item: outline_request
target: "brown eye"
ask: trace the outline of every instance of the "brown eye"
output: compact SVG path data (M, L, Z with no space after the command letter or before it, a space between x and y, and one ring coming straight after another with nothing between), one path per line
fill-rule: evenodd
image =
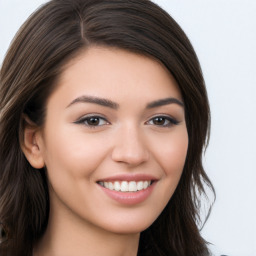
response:
M77 124L81 124L92 128L95 127L101 126L109 124L109 123L105 118L98 116L86 116L82 118L75 122Z
M157 117L153 119L153 124L158 125L165 125L166 119L167 118L161 117Z
M148 121L147 124L157 126L164 127L168 127L173 125L177 125L179 122L175 119L169 116L157 116L153 118Z
M91 117L86 120L88 125L95 126L99 125L100 122L100 118L96 117Z

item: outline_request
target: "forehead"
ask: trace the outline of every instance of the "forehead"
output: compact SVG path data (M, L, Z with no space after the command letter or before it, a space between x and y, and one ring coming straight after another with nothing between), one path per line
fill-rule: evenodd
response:
M122 49L102 47L91 47L82 52L75 58L70 61L65 67L58 81L55 93L66 92L69 97L78 97L82 94L88 94L92 96L103 96L115 100L115 97L128 98L130 97L139 99L141 98L153 101L155 97L160 98L166 98L166 96L171 96L182 100L181 94L177 83L171 74L164 65L152 58L127 51Z

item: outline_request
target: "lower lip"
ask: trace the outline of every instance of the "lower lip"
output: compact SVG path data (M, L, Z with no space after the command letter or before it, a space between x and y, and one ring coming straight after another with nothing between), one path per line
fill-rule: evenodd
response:
M122 192L108 189L100 185L99 185L102 190L112 199L113 199L119 203L127 205L132 205L141 203L147 199L149 197L153 190L155 186L156 182L153 182L148 188L135 192Z

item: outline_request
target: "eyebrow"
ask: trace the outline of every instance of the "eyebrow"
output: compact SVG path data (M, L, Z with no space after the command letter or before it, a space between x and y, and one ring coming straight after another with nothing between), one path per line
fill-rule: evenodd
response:
M107 107L114 109L118 109L120 105L110 100L102 98L90 96L82 96L73 100L67 107L69 107L77 103L90 103L97 104L102 106Z
M171 97L172 98L167 98L154 101L148 104L147 104L146 108L149 109L162 106L170 104L177 104L182 107L184 107L184 103L181 101L175 98Z
M119 108L119 104L112 101L108 99L91 96L82 96L73 100L67 107L67 108L75 104L80 103L90 103L97 104L102 106L111 108L116 110ZM180 106L184 107L184 106L183 102L175 98L171 98L166 98L158 100L151 102L146 105L146 108L149 109L166 105L173 104L177 104Z

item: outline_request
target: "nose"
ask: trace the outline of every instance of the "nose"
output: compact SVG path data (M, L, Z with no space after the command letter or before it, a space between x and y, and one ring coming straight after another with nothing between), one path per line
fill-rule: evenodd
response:
M138 128L132 127L126 127L120 130L115 138L115 144L112 153L112 159L117 162L120 162L125 163L132 166L136 166L141 164L145 162L149 159L149 152L144 138L142 132L140 132Z

